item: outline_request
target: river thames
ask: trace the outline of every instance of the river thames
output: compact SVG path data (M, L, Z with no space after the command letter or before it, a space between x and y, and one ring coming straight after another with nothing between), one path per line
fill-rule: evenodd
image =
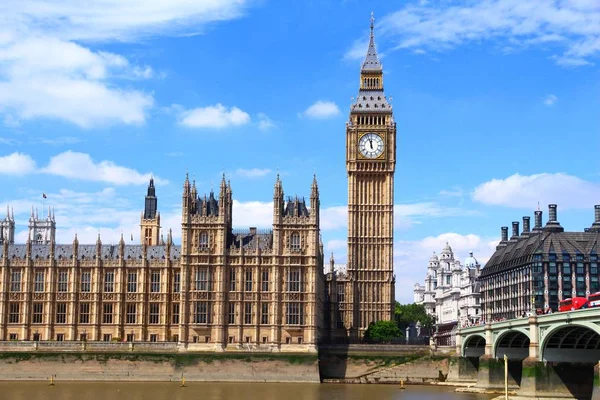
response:
M273 400L277 399L292 400L438 400L488 400L494 396L462 393L455 393L453 387L421 386L406 386L406 390L400 390L398 385L387 385L365 384L359 385L337 384L317 384L231 383L211 383L187 382L184 388L177 382L166 383L148 382L56 382L55 386L50 386L45 382L11 382L0 382L0 391L2 398L14 400L163 400Z

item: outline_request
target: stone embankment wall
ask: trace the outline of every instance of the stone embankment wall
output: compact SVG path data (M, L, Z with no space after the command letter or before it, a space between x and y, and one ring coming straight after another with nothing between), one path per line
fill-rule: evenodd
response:
M182 354L70 353L0 353L0 380L48 380L52 375L56 381L180 381L183 377L186 381L241 382L320 382L316 355L268 354L261 355L241 354Z
M425 383L446 380L454 364L453 354L439 354L433 351L427 346L385 346L363 345L352 345L347 347L339 346L331 346L320 349L319 360L321 379L328 382L377 383L398 383L402 381L406 383Z

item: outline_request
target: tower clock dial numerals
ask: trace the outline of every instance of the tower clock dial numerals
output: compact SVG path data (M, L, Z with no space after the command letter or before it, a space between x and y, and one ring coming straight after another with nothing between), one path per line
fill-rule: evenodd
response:
M384 147L384 142L381 136L375 133L366 133L360 138L359 143L359 150L362 155L366 158L373 159L378 158L383 153Z

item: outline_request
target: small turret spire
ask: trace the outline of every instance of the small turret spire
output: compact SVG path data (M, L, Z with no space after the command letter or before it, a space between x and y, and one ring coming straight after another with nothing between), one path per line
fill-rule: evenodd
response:
M366 57L363 63L362 68L363 71L373 71L373 72L382 70L382 66L378 58L375 45L374 32L374 23L375 19L372 11L370 22L370 39Z

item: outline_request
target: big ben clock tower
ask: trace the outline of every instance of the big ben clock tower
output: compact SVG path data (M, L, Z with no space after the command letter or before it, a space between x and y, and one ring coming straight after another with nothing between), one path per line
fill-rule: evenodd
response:
M374 19L372 13L371 18L369 47L360 72L360 88L356 100L351 106L350 118L346 125L346 164L348 175L348 265L347 269L349 281L346 287L350 295L346 301L351 302L348 312L344 317L344 324L351 337L362 337L369 324L381 320L393 320L395 299L394 292L395 279L393 270L394 186L394 175L396 159L396 125L394 121L392 109L384 93L382 66L377 55L374 38Z

